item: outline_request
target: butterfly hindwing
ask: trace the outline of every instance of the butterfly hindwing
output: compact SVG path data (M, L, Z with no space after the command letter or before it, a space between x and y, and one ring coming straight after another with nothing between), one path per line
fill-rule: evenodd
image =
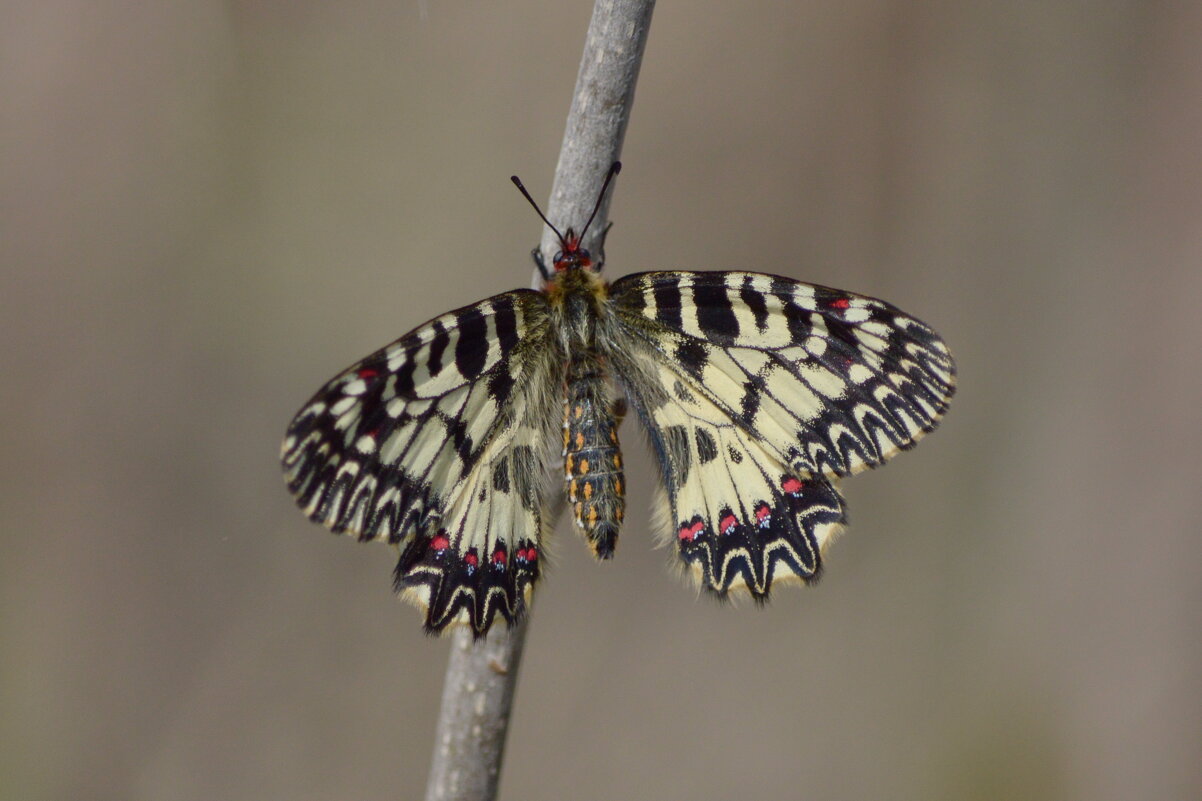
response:
M774 581L813 580L821 571L821 554L843 527L845 517L842 499L829 481L819 476L801 477L787 466L773 447L739 425L707 396L688 387L664 358L635 338L611 354L611 360L630 401L644 423L662 474L667 519L660 522L661 533L672 541L686 567L701 586L722 596L743 591L757 599L766 598Z
M547 451L555 407L548 388L556 385L558 368L548 346L549 314L544 294L518 289L434 318L330 380L302 409L289 426L282 452L288 485L306 514L337 532L395 544L401 552L395 580L403 595L427 609L427 628L436 632L452 622L468 622L478 634L486 631L496 613L511 621L523 612L525 596L538 575Z
M831 483L818 477L802 480L784 471L768 472L774 465L761 454L744 453L740 464L724 456L712 466L695 466L692 483L686 483L670 502L677 551L699 585L722 596L743 591L758 600L767 598L774 582L815 581L822 569L822 554L845 525L844 502ZM750 461L760 476L753 478L750 470L744 467Z
M520 425L498 436L497 451L484 456L447 501L446 514L427 536L414 537L403 549L395 573L395 586L403 596L428 609L426 625L430 631L439 631L451 623L468 623L479 635L487 631L498 613L510 624L523 614L538 575L546 516L542 499L547 469L540 455L544 450L546 429Z
M844 504L831 479L879 464L912 444L937 423L954 388L954 365L944 344L929 328L883 301L771 276L748 273L659 272L630 275L613 283L609 302L614 313L604 335L613 368L647 428L662 471L671 519L665 528L676 541L680 555L703 586L721 595L744 588L755 598L765 598L773 582L788 578L810 581L821 571L821 555L845 522Z

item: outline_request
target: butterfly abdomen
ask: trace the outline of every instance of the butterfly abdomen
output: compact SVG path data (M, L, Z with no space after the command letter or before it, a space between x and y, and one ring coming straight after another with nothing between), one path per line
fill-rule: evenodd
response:
M593 350L573 354L569 363L563 427L565 482L574 520L599 558L612 557L624 512L624 485L621 454L617 434L618 423L610 407L610 394L602 360Z

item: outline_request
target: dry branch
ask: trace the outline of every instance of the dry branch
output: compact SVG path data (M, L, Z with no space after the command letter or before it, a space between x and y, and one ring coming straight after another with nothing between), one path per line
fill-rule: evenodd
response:
M619 157L629 117L655 0L597 0L590 23L551 194L545 213L560 227L580 226L590 213L606 169ZM490 801L496 797L508 724L528 624L524 622L506 631L496 630L477 643L465 627L455 631L447 669L432 766L426 793L426 801ZM605 200L583 246L595 249L606 224L609 199ZM547 264L560 245L551 232L545 229L541 245ZM541 281L535 271L535 287Z

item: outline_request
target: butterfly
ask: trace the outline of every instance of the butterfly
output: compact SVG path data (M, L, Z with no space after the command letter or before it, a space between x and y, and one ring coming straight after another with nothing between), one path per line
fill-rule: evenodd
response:
M305 515L337 532L397 546L400 556L394 575L397 592L425 610L425 629L433 634L460 623L482 637L499 617L511 625L523 616L542 569L544 548L557 504L565 503L576 528L601 560L613 556L624 517L625 476L617 430L625 411L632 408L647 434L661 477L658 528L699 586L721 597L742 593L763 602L775 584L814 582L821 572L823 552L846 523L845 505L835 480L883 463L936 427L955 389L955 365L948 347L930 327L883 300L778 276L751 272L642 271L608 283L581 242L620 164L614 162L581 235L553 227L515 175L512 179L562 244L549 270L535 251L543 288L509 291L435 317L326 382L292 420L281 449L287 484Z

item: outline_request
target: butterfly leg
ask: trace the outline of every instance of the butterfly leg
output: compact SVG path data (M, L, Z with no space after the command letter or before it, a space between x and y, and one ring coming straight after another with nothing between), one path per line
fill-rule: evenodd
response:
M620 426L628 411L628 403L626 398L620 396L613 399L610 405L610 412L615 422L615 427Z
M599 243L596 250L598 256L595 268L599 273L604 266L606 260L605 253L605 243L610 230L615 223L609 222L603 230L601 234Z
M552 278L552 274L547 266L540 247L536 246L532 251L531 256L543 280L549 282Z

